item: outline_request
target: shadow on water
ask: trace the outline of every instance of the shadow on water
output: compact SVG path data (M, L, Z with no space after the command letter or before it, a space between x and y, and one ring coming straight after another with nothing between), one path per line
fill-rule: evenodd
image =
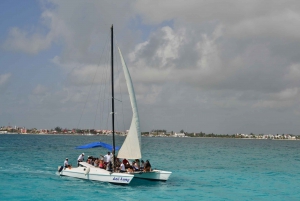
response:
M88 185L105 186L110 185L108 186L114 187L112 186L119 187L130 187L152 187L163 186L167 183L164 181L157 181L142 179L136 178L131 181L130 184L120 184L104 182L88 180L70 177L62 176L61 176L57 174L54 175L61 178L59 179L62 179L67 182L70 181L80 183L84 185Z
M153 186L160 186L165 184L167 182L163 181L158 181L148 180L136 178L134 179L130 182L129 186L135 187L136 186L148 186L146 187Z

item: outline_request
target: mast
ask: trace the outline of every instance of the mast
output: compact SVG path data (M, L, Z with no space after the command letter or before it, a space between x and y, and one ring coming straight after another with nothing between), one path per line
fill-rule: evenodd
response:
M113 170L115 170L115 138L114 121L114 71L113 67L114 69L113 54L113 24L111 27L111 84L112 100L112 128L113 144L113 148L112 152L114 161L113 162Z

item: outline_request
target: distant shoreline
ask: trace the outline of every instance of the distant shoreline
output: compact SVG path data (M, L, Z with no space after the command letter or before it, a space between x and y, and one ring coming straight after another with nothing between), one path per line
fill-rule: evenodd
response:
M142 135L142 137L155 138L203 138L208 139L217 138L228 139L247 140L267 140L286 141L295 141L300 139L275 139L257 138L243 138L225 137L188 137L190 136L182 137L164 136L148 136ZM0 135L38 135L57 136L95 136L106 136L108 137L112 135L107 135L95 134L89 135L76 133L70 134L59 133L55 134L45 133L0 133ZM117 135L120 136L126 137L127 136L121 135Z

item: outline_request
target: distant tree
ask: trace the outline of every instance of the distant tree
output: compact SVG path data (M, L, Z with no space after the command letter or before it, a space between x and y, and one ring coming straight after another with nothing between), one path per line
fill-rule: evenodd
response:
M62 130L62 128L60 127L56 127L54 130L58 132L61 132Z
M180 133L184 133L184 132L183 128L181 131L180 129Z
M166 132L168 131L164 129L157 129L155 130L150 131L153 132L158 132L156 133L161 132L167 133Z

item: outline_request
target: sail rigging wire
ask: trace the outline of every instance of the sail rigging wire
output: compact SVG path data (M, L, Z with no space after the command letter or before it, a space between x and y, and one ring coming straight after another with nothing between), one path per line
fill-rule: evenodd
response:
M95 79L96 76L100 65L101 59L99 61L96 69L96 74L95 72L92 80L92 83L89 89L87 97L84 103L84 107L83 108L80 116L79 119L77 126L78 129L84 112L89 98L91 94L92 89ZM101 55L104 55L105 50L106 46L105 44L104 47L103 47ZM104 41L106 41L107 44L108 39ZM101 56L99 57L101 58Z
M94 121L94 127L96 126L96 122L98 114L98 109L100 114L101 114L101 109L103 109L104 111L104 106L101 108L100 103L103 102L103 104L101 105L103 105L105 101L105 97L106 93L105 95L106 84L105 84L103 88L101 85L98 95L98 98L96 110ZM102 78L101 81L102 79L105 80L105 82L104 83L107 83L106 78L107 80L107 73L103 73L102 76L103 78L105 75L105 78L104 79ZM103 116L99 115L100 117L99 122L100 120L99 124L101 124L102 123L101 118ZM103 99L103 101L101 99L101 95L104 94ZM107 69L106 67L105 69ZM102 91L103 89L103 93Z
M107 54L105 54L105 64L103 70L104 74L103 72L102 74L105 78L103 82L104 84L104 88L102 85L103 92L102 105L102 109L100 108L99 113L101 114L101 110L102 112L102 114L106 114L106 117L103 115L100 115L100 119L99 118L100 123L101 124L99 124L102 129L106 128L107 131L109 127L109 116L110 118L109 112L105 111L105 107L107 111L109 107L110 109L111 107L111 102L108 100L112 100L108 97L110 97L109 92L110 88L109 90L108 84L110 80L110 77L108 76L109 72L108 72L110 68L109 64L110 56ZM106 50L105 52L109 52L109 36L106 42L107 42L105 46ZM100 90L99 94L100 97L101 91Z
M97 74L101 73L100 80L101 85L98 91L96 109L95 107L95 112L93 124L94 129L99 121L100 129L104 129L109 130L110 124L111 124L109 120L110 116L109 112L106 112L107 109L112 107L110 101L108 101L110 96L108 90L109 90L108 83L110 79L108 75L109 65L109 55L106 53L109 48L109 36L108 36L102 49L100 59L97 66L96 71L93 76L91 85L89 88L88 94L85 100L83 108L80 114L79 120L77 126L79 128L86 110L88 103L93 91L93 87L95 87L96 77ZM114 99L122 103L118 106L120 116L116 115L119 112L115 111L115 119L116 128L126 131L129 128L125 128L124 107L123 97L123 93L120 79L124 79L121 68L120 56L116 56L114 60L116 72L114 73L118 76L115 77L118 78L117 86L119 91L120 100L115 97ZM117 43L115 33L114 36L114 55L118 55L117 50L118 45ZM104 65L100 66L101 61L103 61ZM99 72L99 68L102 69L102 72ZM75 68L71 70L74 71Z
M104 70L103 68L104 73L102 73L102 76L100 82L103 83L104 83L104 88L101 84L99 92L98 97L97 107L94 121L94 128L95 126L98 113L98 108L101 115L101 108L100 106L100 110L99 108L99 104L100 102L104 103L102 105L102 109L104 112L104 104L106 99L105 97L106 95L105 90L106 92L107 82L107 73L108 75L107 70L109 68L105 67L104 66ZM102 115L101 116L100 114L99 125L101 125L102 121L103 120ZM104 100L100 101L101 99L101 97L100 99L101 94L105 94L104 95L102 99L103 99ZM107 44L104 46L107 47ZM104 63L107 64L107 61ZM109 40L105 41L108 42L108 41ZM106 58L107 60L109 59L107 58ZM101 81L104 80L104 82Z
M118 74L119 75L122 75L122 79L123 78L125 83L126 83L125 78L123 74L123 70L121 70L122 67L121 60L118 50L117 51L119 44L118 46L118 42L116 38L118 37L114 36L115 40L115 44L116 48L114 48L115 52L115 55L119 55L118 58L120 59L116 59L117 66L118 66L117 70ZM127 128L125 128L125 124L124 111L124 105L123 101L121 101L121 107L122 115L120 115L124 118L122 118L123 122L122 120L123 125L123 129L126 133ZM121 80L120 76L119 76L119 80L118 85L119 83L119 88L121 99L122 100L123 100L123 91L120 84L121 83L120 79ZM114 34L115 36L115 33Z
M125 131L128 129L125 129L124 112L124 106L123 101L122 102L121 100L122 115L123 119L122 117L123 122L122 120L123 124L123 130ZM121 83L119 80L119 88L121 99L122 100L123 100L123 92L120 84ZM120 59L120 56L118 57L119 59L116 60L118 64L117 66L121 66ZM121 69L119 68L117 68L118 75L119 75L123 74L121 73ZM115 44L115 46L118 47L118 43L116 39ZM117 51L117 48L115 48L115 51ZM118 51L117 54L118 56Z

